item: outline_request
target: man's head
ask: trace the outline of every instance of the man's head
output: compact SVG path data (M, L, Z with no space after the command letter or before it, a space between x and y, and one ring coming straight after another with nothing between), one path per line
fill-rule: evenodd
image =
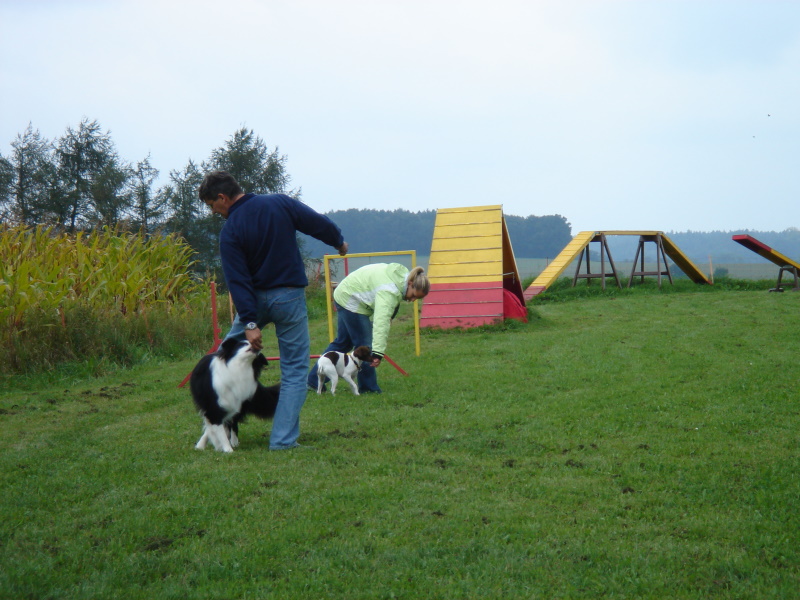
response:
M229 207L244 194L238 183L231 174L225 171L212 171L205 176L199 188L199 198L210 208L213 213L218 213L227 219Z

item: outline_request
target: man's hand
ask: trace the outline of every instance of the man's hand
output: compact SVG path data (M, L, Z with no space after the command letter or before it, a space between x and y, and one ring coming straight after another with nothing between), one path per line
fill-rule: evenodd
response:
M348 244L349 243L345 242L337 249L340 255L343 256L347 254L348 250Z
M260 351L263 349L262 336L261 329L257 328L252 330L245 330L246 339L250 342L254 350Z
M378 356L374 356L372 357L372 361L370 364L371 367L377 368L381 363L381 358L377 357Z

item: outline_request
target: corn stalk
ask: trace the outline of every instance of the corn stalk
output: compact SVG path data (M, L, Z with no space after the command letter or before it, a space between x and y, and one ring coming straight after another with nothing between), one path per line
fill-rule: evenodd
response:
M183 240L174 235L148 238L108 228L71 236L41 226L34 228L0 227L0 323L5 324L8 338L25 330L27 320L34 314L61 327L65 308L76 307L88 308L97 315L115 314L130 317L142 313L155 306L172 306L196 299L208 301L208 285L193 278L190 273L193 251Z

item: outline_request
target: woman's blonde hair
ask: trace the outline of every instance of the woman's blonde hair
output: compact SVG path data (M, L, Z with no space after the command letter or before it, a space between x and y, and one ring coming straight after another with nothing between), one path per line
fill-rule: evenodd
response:
M425 274L423 268L418 266L411 270L407 279L408 286L425 296L429 293L430 287L430 283L428 278Z

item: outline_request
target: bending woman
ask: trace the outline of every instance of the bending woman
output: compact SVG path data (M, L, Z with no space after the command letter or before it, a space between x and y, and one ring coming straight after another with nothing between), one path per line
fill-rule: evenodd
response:
M411 302L425 297L430 290L430 283L422 267L416 267L410 271L405 266L395 263L376 263L357 269L343 279L336 288L333 295L337 310L337 335L322 354L331 351L348 352L361 345L369 346L372 351L372 361L368 364L364 362L358 374L359 393L371 392L381 393L375 369L380 365L385 353L392 318L396 315L401 301ZM308 385L312 390L317 390L317 369L315 363L308 376Z

